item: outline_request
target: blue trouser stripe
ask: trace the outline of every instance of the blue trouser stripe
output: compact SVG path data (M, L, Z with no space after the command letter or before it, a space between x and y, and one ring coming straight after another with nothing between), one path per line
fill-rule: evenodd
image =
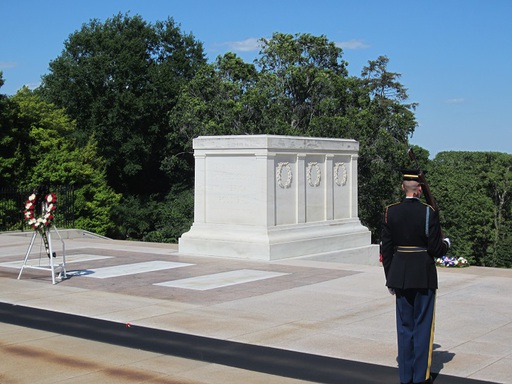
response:
M430 370L432 355L432 350L434 326L435 290L427 289L408 289L404 290L398 289L396 292L396 305L398 348L398 358L400 377L401 382L405 383L412 382L421 382L427 380L430 376Z

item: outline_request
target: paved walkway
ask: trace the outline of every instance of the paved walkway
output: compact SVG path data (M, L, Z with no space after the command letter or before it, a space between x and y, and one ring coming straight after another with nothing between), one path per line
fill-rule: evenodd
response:
M0 327L0 383L54 383L72 380L76 383L102 382L115 383L290 383L308 382L377 383L397 383L394 298L386 292L382 267L303 259L263 262L217 258L201 258L179 254L175 245L117 241L80 235L65 240L67 278L52 285L50 270L26 268L17 280L31 237L2 233L0 237ZM512 270L470 267L462 269L440 269L436 317L436 333L433 369L436 384L479 383L512 383ZM37 239L28 260L31 266L48 266L48 260ZM53 236L57 264L62 260L61 243Z

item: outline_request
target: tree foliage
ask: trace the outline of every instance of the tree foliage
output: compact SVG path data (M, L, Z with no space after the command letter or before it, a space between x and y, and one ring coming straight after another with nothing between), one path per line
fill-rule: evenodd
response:
M105 170L105 162L97 153L97 146L94 138L90 138L83 149L77 146L73 137L75 126L63 110L42 100L40 96L26 88L22 88L17 94L9 98L8 109L2 112L12 117L7 124L2 124L1 129L3 140L10 145L0 147L0 164L3 164L4 184L30 190L42 183L53 185L74 185L76 198L75 214L77 218L75 223L79 228L105 235L112 231L111 210L118 202L120 197L107 184ZM18 207L19 211L24 207Z
M457 257L462 256L473 264L498 267L512 267L512 259L509 246L512 240L512 155L503 153L487 152L440 152L431 163L429 179L435 197L439 205L445 234L453 240L453 246L450 251Z
M183 84L193 78L199 66L205 63L202 45L191 36L183 34L171 18L151 25L139 17L119 14L103 22L94 19L69 36L61 55L50 63L50 74L43 77L42 93L48 100L65 109L77 125L76 134L83 146L89 136L94 135L99 143L99 152L106 160L108 184L118 192L147 196L167 190L172 183L161 168L164 139L169 132L168 113L175 105L177 96Z
M206 135L251 134L262 132L259 122L261 121L261 109L258 102L262 97L255 88L258 78L258 74L253 64L248 64L244 62L234 54L228 53L222 57L218 57L215 63L205 65L201 68L193 79L184 86L180 94L176 105L169 117L170 131L166 138L167 144L164 160L162 166L169 176L176 175L178 180L183 180L191 186L193 177L194 166L193 159L192 141L195 137Z
M26 165L26 159L23 152L23 143L28 142L28 135L27 131L23 129L18 121L18 105L5 95L0 94L0 185L16 185L21 180L20 175ZM0 89L4 82L2 72L0 72Z

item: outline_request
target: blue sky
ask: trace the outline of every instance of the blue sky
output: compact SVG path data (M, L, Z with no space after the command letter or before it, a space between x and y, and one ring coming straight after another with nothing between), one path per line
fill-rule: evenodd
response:
M401 81L408 90L410 102L419 103L416 113L418 126L410 142L429 150L432 156L441 151L495 151L512 153L512 119L509 114L512 109L512 22L512 0L262 0L258 1L154 0L0 0L0 69L6 82L0 93L11 95L23 86L36 87L42 75L48 73L48 63L59 56L69 35L94 18L102 21L120 12L140 16L148 22L173 18L184 32L193 34L197 40L202 41L208 58L212 61L218 55L231 50L250 63L258 54L257 39L271 37L273 32L322 34L343 48L350 75L357 76L368 61L385 54L390 60L387 70L402 74Z

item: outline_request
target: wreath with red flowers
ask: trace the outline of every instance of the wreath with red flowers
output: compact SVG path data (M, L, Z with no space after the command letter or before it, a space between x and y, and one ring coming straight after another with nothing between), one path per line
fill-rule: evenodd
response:
M44 201L40 202L38 200L38 196L34 193L29 196L27 201L25 205L25 210L24 214L25 218L28 222L28 224L34 228L34 230L43 232L52 224L54 217L54 213L56 209L56 205L57 199L55 193L49 193L44 197ZM41 202L41 215L36 218L36 206Z

